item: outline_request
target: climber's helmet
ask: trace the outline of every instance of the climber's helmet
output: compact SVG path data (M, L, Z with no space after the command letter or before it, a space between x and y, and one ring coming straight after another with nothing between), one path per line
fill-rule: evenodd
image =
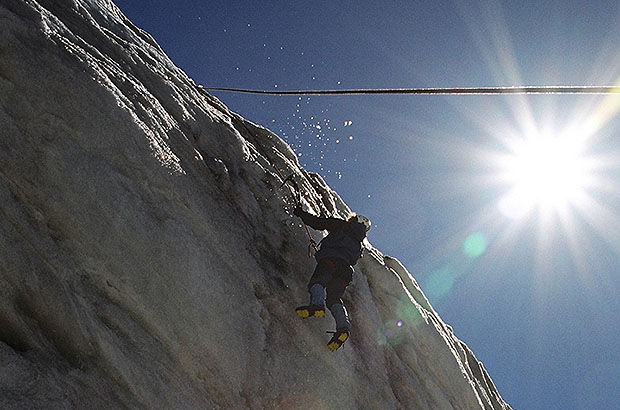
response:
M371 226L371 221L366 217L362 215L354 215L348 220L353 221L364 225L367 233L370 230Z

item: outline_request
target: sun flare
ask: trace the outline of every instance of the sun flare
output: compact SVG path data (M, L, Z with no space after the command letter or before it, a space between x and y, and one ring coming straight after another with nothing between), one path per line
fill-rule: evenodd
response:
M502 179L510 188L506 195L500 200L500 210L509 217L520 217L537 208L549 211L558 210L577 203L584 195L588 178L588 167L582 144L576 138L557 137L546 135L537 135L514 142L511 148L511 154L505 157L502 166Z

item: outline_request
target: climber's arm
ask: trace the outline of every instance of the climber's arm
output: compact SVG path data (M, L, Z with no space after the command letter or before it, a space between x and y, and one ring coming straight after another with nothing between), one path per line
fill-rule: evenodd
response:
M326 230L331 231L339 229L347 222L343 219L335 218L324 218L318 217L306 212L299 206L294 210L294 214L302 219L305 224L317 230Z

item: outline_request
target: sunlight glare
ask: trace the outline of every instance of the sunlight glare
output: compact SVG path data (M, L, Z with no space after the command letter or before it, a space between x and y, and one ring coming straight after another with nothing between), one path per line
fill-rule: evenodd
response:
M512 155L507 158L504 167L504 179L512 188L500 201L499 206L501 211L507 216L517 218L525 215L537 207L547 211L564 208L578 200L584 191L587 174L587 168L583 153L582 143L576 138L572 138L568 135L558 136L551 136L544 133L517 141L512 147Z

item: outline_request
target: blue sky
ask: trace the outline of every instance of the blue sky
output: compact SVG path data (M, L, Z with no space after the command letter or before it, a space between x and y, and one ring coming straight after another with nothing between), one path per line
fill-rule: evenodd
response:
M516 409L613 409L620 403L620 352L616 341L620 322L620 119L620 97L558 95L514 96L258 96L215 92L229 108L277 133L291 144L308 170L320 173L353 209L372 218L371 242L385 253L400 259L415 277L439 313L484 364L505 399ZM591 4L573 1L517 2L479 1L358 2L136 1L117 0L117 4L134 23L152 34L172 60L201 85L273 90L538 85L616 85L620 79L620 3L605 0ZM524 160L520 142L547 140L554 142L544 154ZM579 153L558 163L575 140ZM548 164L560 174L544 177Z

